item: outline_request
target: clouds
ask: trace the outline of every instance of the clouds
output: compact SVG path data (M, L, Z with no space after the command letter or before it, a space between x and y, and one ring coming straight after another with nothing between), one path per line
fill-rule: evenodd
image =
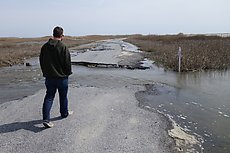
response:
M124 34L139 33L146 34L153 33L160 34L184 32L185 33L197 33L220 32L230 32L230 22L227 15L230 11L227 6L230 6L230 1L226 0L162 0L93 0L48 0L33 1L27 0L1 0L0 5L0 14L1 24L0 36L13 36L28 37L48 35L51 33L53 27L57 25L63 26L68 35L108 34ZM16 31L24 31L20 34Z

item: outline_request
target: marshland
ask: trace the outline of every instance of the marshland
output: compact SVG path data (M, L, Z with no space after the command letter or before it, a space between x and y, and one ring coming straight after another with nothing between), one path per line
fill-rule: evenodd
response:
M141 50L146 52L146 56L153 60L156 64L175 71L178 71L178 51L180 46L182 50L181 71L211 70L227 70L230 66L230 37L224 37L216 35L207 36L205 35L189 35L180 34L176 35L149 35L145 36L139 35L126 40L138 46Z
M176 35L144 35L110 36L91 36L73 37L67 36L64 40L68 47L72 47L93 42L100 40L116 38L126 38L125 41L132 43L139 47L142 52L143 50L146 57L154 61L156 65L161 66L167 69L178 71L178 51L180 46L182 50L181 71L190 71L213 70L227 70L230 66L230 37L227 37L215 35L192 35L178 34ZM24 60L33 57L38 56L40 51L41 46L50 38L48 37L43 37L41 38L0 38L0 66L11 66L17 64L22 64Z

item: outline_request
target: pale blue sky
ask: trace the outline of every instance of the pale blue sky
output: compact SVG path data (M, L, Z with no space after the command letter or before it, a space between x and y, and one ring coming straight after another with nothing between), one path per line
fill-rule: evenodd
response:
M200 33L230 33L230 21L229 17L230 11L230 0L35 0L0 0L0 18L1 24L0 33L0 37L10 36L11 37L38 37L50 35L52 34L52 29L57 25L62 26L65 31L65 35L77 36L81 35L104 34L160 34L191 33L195 34Z

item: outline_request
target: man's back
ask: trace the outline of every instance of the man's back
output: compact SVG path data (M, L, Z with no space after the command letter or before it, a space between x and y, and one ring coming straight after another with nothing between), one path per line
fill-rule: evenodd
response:
M71 63L70 54L67 47L63 44L61 40L52 39L48 39L50 40L45 44L43 46L41 49L40 58L40 63L43 74L44 77L53 78L61 78L69 76L72 72L71 71Z

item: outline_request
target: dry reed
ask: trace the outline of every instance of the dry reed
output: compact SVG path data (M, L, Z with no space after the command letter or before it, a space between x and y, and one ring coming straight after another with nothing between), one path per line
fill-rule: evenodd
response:
M177 35L162 35L160 36L158 35L138 36L125 40L132 43L138 46L142 50L148 52L147 56L158 64L163 66L168 69L171 69L177 71L178 69L178 55L177 57L179 47L183 48L182 49L182 60L181 71L191 71L213 69L226 69L230 67L230 37L209 36L201 35L188 36L181 34Z

